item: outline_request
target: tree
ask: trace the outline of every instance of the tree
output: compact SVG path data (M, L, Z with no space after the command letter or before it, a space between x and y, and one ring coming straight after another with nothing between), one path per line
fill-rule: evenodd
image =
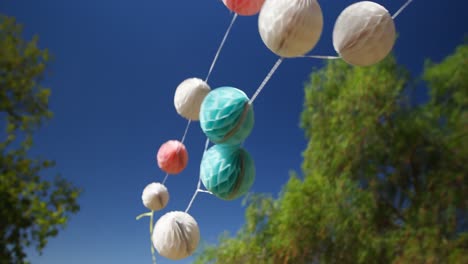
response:
M56 236L60 228L66 224L70 214L78 212L79 208L77 200L81 191L63 178L57 176L54 180L47 180L40 176L43 171L54 166L53 161L30 157L28 153L33 143L33 134L44 122L52 117L52 113L48 108L48 100L51 90L40 86L49 58L48 51L39 49L37 45L38 41L36 36L30 43L21 38L22 28L13 18L0 15L0 124L4 132L0 136L0 263L26 263L25 248L35 245L38 251L42 252L47 243L48 238Z
M427 61L423 77L430 95L430 100L417 104L411 102L412 89L417 83L402 66L398 65L392 55L373 67L352 67L341 61L329 61L323 68L312 73L309 84L305 87L305 100L301 123L309 143L303 154L303 179L293 174L277 199L263 195L257 195L250 199L246 212L246 223L234 237L222 236L218 244L204 247L198 255L196 263L273 263L468 263L468 236L467 229L468 209L468 44L458 46L454 54L438 64Z

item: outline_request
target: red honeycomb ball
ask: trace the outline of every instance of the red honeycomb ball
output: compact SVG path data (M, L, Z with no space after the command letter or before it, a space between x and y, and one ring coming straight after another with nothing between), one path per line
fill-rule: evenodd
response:
M265 0L223 0L223 2L229 10L243 16L251 16L257 14L260 10Z
M160 169L169 174L177 174L183 171L187 165L188 161L188 153L183 143L176 140L170 140L160 146L157 156L157 162Z

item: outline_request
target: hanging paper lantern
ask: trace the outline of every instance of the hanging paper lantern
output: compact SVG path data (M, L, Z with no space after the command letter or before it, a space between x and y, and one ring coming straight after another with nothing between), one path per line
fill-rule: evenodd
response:
M323 19L321 7L316 0L266 0L260 12L258 22L260 36L267 47L274 53L282 57L294 57L304 55L314 48L320 38L323 28Z
M206 188L219 198L227 200L233 200L245 194L251 187L255 178L255 168L253 160L247 151L237 146L215 145L204 154L201 164L200 177L202 182Z
M155 224L152 236L152 241L154 246L160 255L172 260L179 260L187 257L193 254L197 247L200 239L200 233L198 225L194 218L185 212L175 211L164 214Z
M156 211L160 210L166 207L167 204L169 200L169 194L167 188L163 185L159 183L152 183L148 185L147 185L143 191L142 196L142 201L145 207L151 210Z
M363 1L351 5L344 10L339 16L335 24L333 34L333 44L335 49L347 63L358 66L366 66L374 64L382 60L389 54L393 47L396 39L396 33L394 21L388 11L382 6L376 3L368 1Z
M157 160L159 168L160 168L167 173L172 174L177 174L184 170L188 162L188 154L184 144L176 140L169 140L161 146L157 154Z
M202 104L200 112L200 124L202 129L208 138L213 142L217 144L223 143L232 145L239 144L251 133L254 123L253 107L248 103L249 99L244 92L236 88L230 87L222 87L213 90L206 96Z
M187 119L192 120L199 120L199 116L200 108L202 102L205 97L211 90L208 84L202 80L198 78L190 78L185 80L177 87L174 98L174 105L178 114Z
M251 16L257 14L260 10L265 0L223 0L223 2L227 7L230 10L240 15L247 16Z

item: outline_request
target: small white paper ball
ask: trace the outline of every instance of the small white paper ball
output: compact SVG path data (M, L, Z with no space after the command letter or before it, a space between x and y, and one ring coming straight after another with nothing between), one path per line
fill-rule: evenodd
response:
M143 191L142 196L142 201L145 207L146 207L151 210L156 211L165 208L169 200L169 194L167 188L163 185L159 183L152 183L147 185Z
M200 107L203 101L206 96L211 90L208 84L202 80L198 78L189 78L180 83L176 90L174 98L174 105L178 114L187 119L192 120L199 120Z
M388 11L382 6L376 3L368 1L363 1L348 6L339 16L335 24L333 32L333 44L335 49L346 62L352 65L359 66L368 66L377 63L385 58L389 54L393 47L396 39L396 33L394 21Z
M313 49L320 38L323 28L323 17L321 8L316 0L266 0L260 12L258 20L258 25L261 38L267 47L274 53L282 57L294 57L304 55Z
M179 260L190 256L197 248L200 238L200 233L198 225L194 218L185 212L174 211L165 214L159 219L155 225L152 236L153 245L160 255L172 260Z

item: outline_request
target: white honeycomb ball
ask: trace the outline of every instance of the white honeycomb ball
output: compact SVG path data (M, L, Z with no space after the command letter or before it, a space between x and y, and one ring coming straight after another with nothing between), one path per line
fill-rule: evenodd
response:
M152 241L154 246L160 255L172 260L179 260L187 257L193 254L197 247L200 240L200 233L198 225L194 218L185 212L175 211L167 213L160 218L155 225L152 236Z
M260 12L258 20L259 33L265 45L274 53L281 57L295 57L304 55L313 49L320 38L323 28L323 17L321 8L316 0L266 0Z
M143 191L142 196L142 201L145 207L151 210L156 211L160 210L166 207L167 204L169 200L169 193L166 187L163 185L159 183L152 183L147 185Z
M180 83L176 90L174 98L174 105L178 114L185 118L189 120L199 120L200 107L203 101L206 96L211 90L208 84L202 80L198 78L189 78Z
M379 62L385 58L391 51L394 45L396 38L396 33L394 21L388 11L382 6L376 3L369 1L363 1L348 6L339 16L335 24L333 32L333 44L336 51L342 58L343 60L352 65L359 66L368 66Z

